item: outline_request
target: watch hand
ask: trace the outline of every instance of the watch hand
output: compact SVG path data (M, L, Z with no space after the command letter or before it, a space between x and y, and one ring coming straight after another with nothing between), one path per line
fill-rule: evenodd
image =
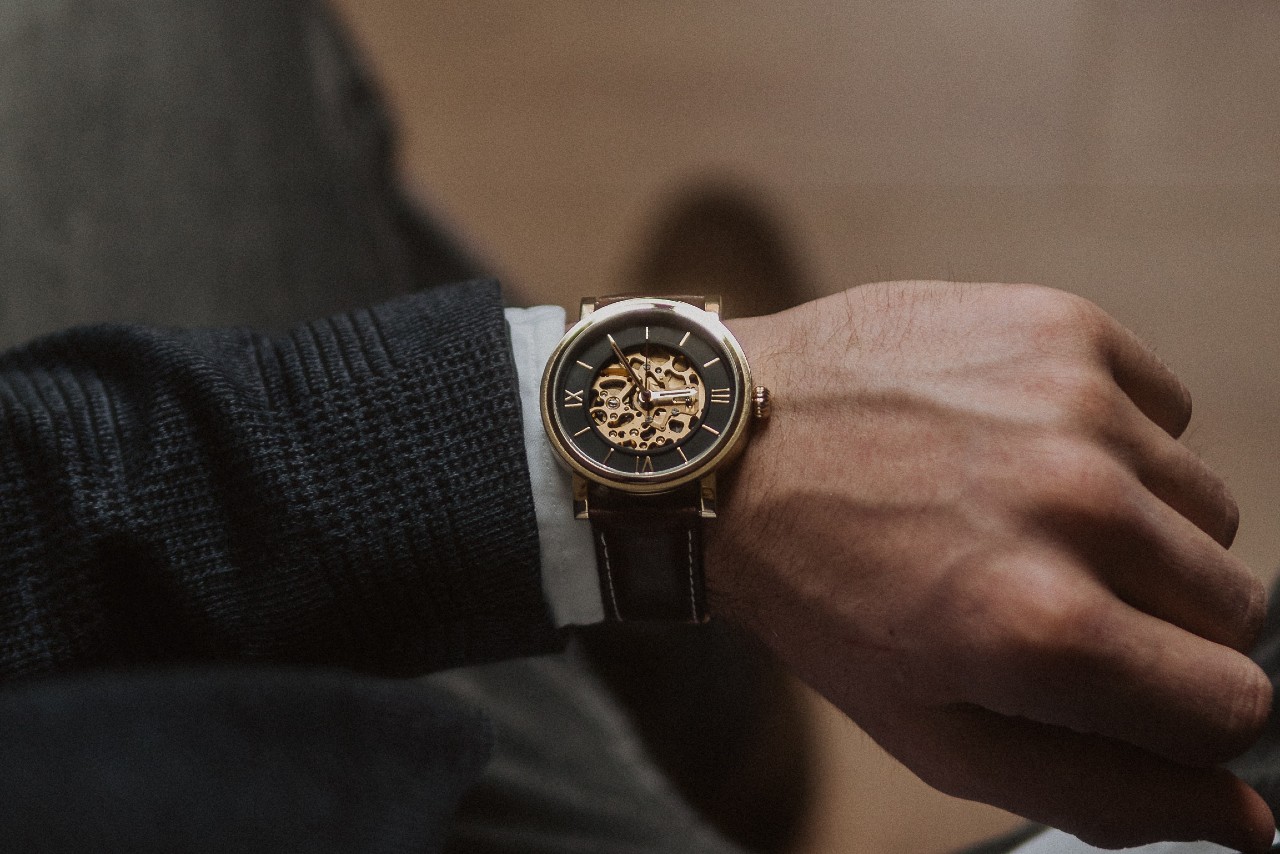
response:
M654 404L669 403L679 403L686 404L692 402L695 395L693 390L689 388L679 388L681 389L653 391L650 395L650 402Z
M646 392L648 389L648 378L652 375L652 371L650 361L650 348L648 338L648 329L646 326L646 338L644 350L645 368L645 374Z
M644 372L645 394L641 401L652 405L653 397L653 392L649 391L648 380L652 373L650 361L650 346L648 338L648 329L646 326L646 335L644 349ZM653 412L651 408L647 411L644 424L646 428L653 424Z
M615 355L619 360L631 379L634 387L641 389L641 397L642 401L647 402L649 398L649 392L619 346L611 335L606 336Z

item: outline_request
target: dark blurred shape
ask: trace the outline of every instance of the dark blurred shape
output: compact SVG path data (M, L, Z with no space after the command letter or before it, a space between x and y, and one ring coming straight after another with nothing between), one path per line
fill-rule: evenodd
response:
M698 294L723 296L728 317L745 317L777 312L816 296L792 240L775 205L761 192L733 180L719 180L680 191L660 210L627 273L626 290L651 294Z
M726 622L713 622L702 627L605 623L582 630L582 641L596 672L629 714L648 751L687 801L727 838L753 852L784 852L797 841L814 789L811 730L802 699L779 664L745 632Z
M228 851L324 854L439 850L459 797L485 766L485 722L475 710L426 685L334 671L205 668L102 673L23 683L0 690L0 764L0 849L27 854L126 852L133 854L223 854Z

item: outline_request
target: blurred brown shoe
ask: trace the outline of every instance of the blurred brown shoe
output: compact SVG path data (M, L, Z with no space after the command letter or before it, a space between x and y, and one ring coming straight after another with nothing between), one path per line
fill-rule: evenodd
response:
M792 846L802 828L813 787L811 730L806 708L793 680L758 642L733 625L715 620L706 626L598 625L581 633L583 646L597 672L628 710L647 748L688 801L720 832L750 852L784 852ZM733 317L778 312L811 296L797 257L779 221L757 194L735 185L723 184L683 193L659 213L621 290L649 294L719 294Z

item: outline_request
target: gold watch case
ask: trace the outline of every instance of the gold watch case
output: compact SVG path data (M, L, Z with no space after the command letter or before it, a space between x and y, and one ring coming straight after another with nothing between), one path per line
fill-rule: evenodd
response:
M557 456L574 474L612 489L639 494L661 493L702 478L704 486L704 515L714 515L714 471L740 453L749 435L753 416L767 414L767 390L752 387L750 368L741 346L715 313L672 298L638 297L619 300L591 310L585 300L583 318L568 330L552 354L543 375L540 395L543 424ZM586 484L575 479L575 499L585 499Z

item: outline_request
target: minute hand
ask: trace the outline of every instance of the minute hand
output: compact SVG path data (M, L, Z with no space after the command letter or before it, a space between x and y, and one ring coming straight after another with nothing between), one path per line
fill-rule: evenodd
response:
M611 335L606 336L615 355L619 360L629 375L635 387L640 393L642 401L647 402L649 401L651 394L631 365L619 346Z
M681 388L681 389L653 391L650 395L650 401L655 404L669 403L680 404L691 404L696 398L696 390L689 388Z

